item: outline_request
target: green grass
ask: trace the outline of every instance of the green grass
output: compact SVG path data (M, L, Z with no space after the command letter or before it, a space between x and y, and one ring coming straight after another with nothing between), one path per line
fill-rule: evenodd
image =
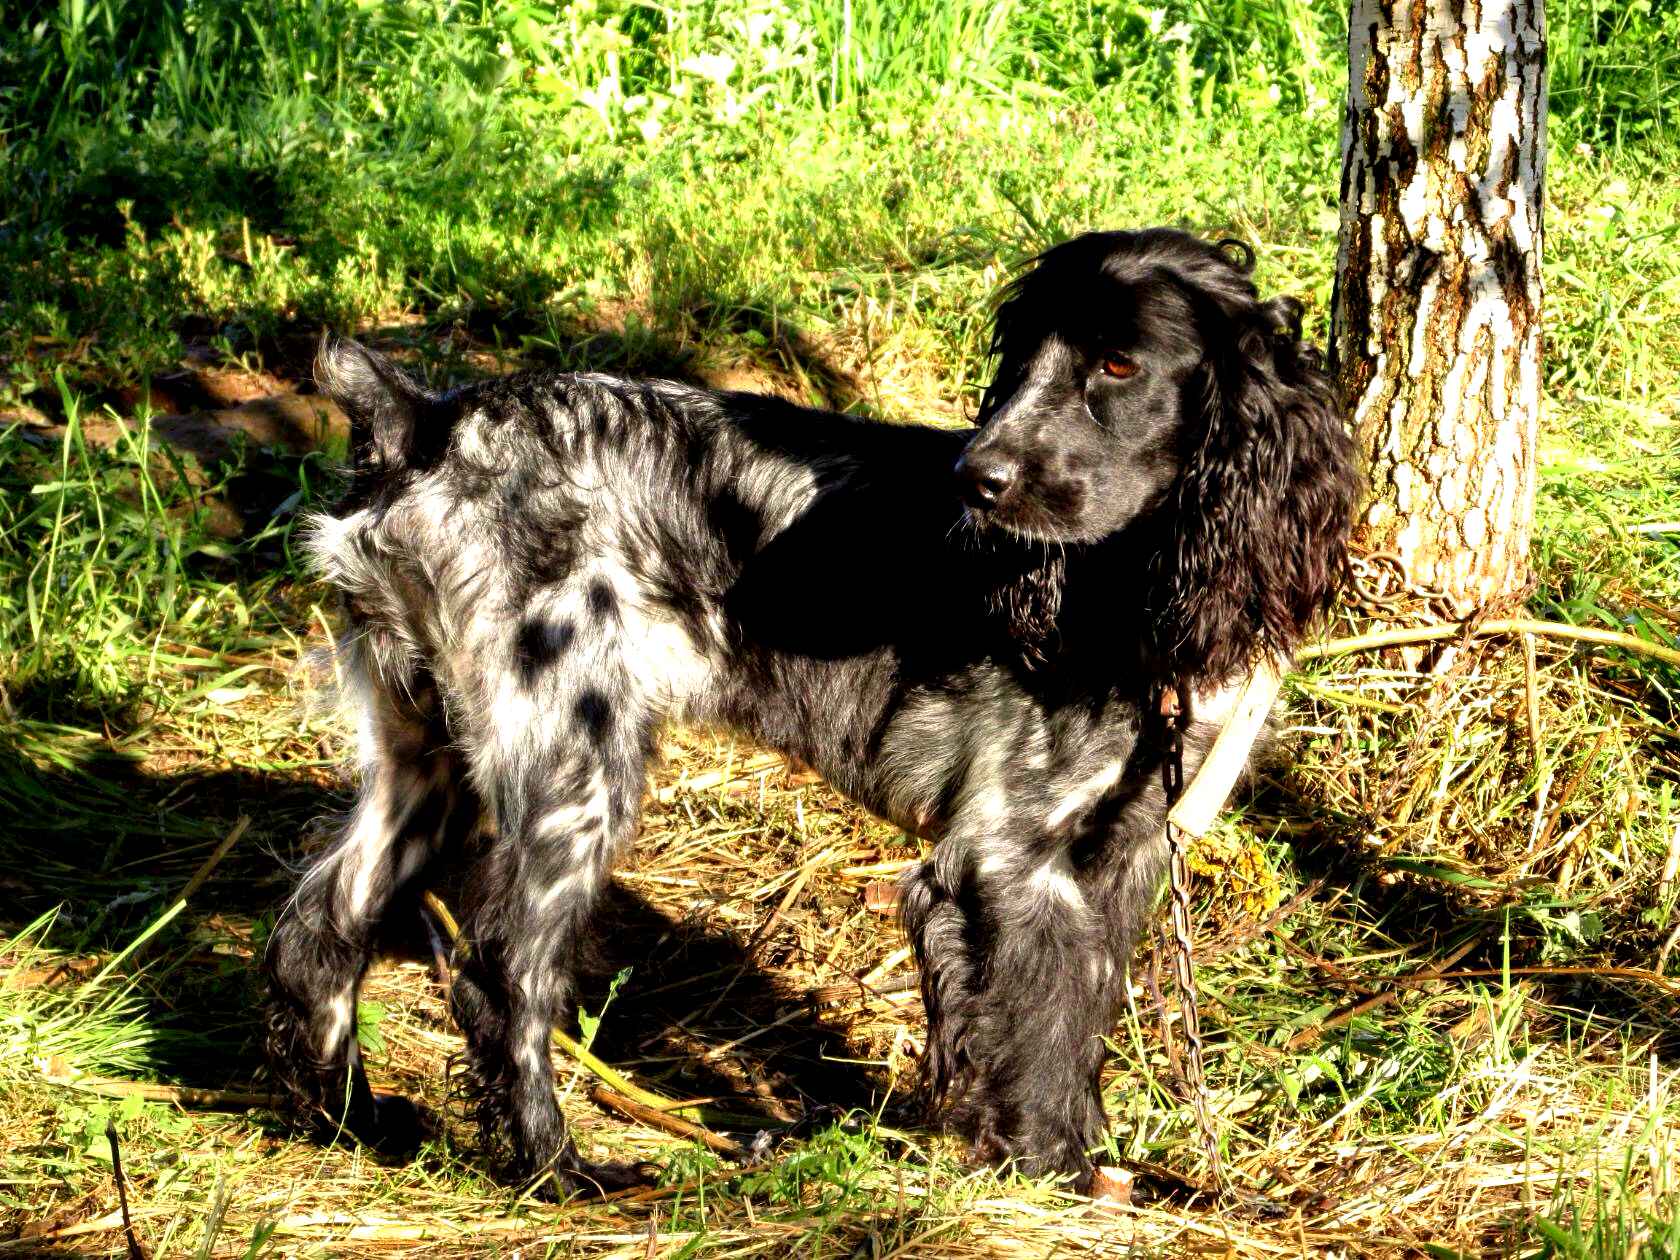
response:
M361 1249L604 1255L661 1255L955 1255L1126 1247L1164 1255L1226 1239L1239 1250L1619 1257L1680 1249L1674 995L1604 969L1654 966L1680 921L1670 863L1680 812L1672 670L1640 656L1538 643L1534 743L1521 652L1496 644L1443 679L1364 655L1314 663L1288 692L1295 757L1200 851L1203 1013L1226 1152L1244 1188L1285 1207L1276 1219L1184 1204L1097 1216L1048 1187L974 1171L904 1111L920 1014L897 1000L846 1005L763 1032L801 1006L793 994L869 972L900 943L860 902L866 867L912 858L911 843L816 788L774 777L743 795L692 788L656 807L624 879L627 940L651 943L595 1029L600 1054L671 1097L805 1096L841 1107L746 1171L594 1109L579 1081L565 1103L587 1149L661 1159L668 1190L652 1203L541 1209L486 1181L458 1122L411 1165L306 1143L242 1100L256 1073L254 960L317 818L345 802L337 719L312 707L300 658L324 640L326 596L291 551L296 514L333 493L329 458L250 450L234 466L204 467L163 440L158 413L200 408L223 386L284 391L302 380L323 325L368 334L440 384L526 363L678 374L893 418L961 421L985 379L986 305L1013 264L1080 227L1169 222L1252 241L1264 289L1297 292L1322 322L1333 268L1343 8L1322 3L809 4L722 0L712 6L77 2L32 5L0 41L0 726L0 1231L71 1228L114 1209L106 1123L117 1126L147 1255L343 1254ZM1680 532L1637 528L1680 520L1680 197L1674 6L1572 0L1550 6L1554 105L1547 231L1547 391L1531 613L1672 642L1680 619ZM1148 1000L1118 1028L1107 1089L1115 1155L1195 1173L1195 1143ZM424 969L402 965L373 977L359 1024L376 1077L449 1110L453 1035ZM218 1108L88 1091L88 1078L227 1091ZM1293 1049L1288 1040L1353 1000L1401 995ZM1464 975L1431 987L1404 982L1474 936ZM695 773L740 756L688 735L674 770ZM808 868L811 873L747 966L740 952ZM249 827L180 909L177 901L242 817ZM63 1235L67 1254L121 1251L116 1233Z

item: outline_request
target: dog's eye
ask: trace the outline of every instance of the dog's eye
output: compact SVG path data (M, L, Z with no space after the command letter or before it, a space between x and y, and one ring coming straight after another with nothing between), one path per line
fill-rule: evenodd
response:
M1139 370L1138 363L1126 356L1112 353L1104 356L1100 363L1100 368L1105 375L1117 379L1125 379L1136 375Z

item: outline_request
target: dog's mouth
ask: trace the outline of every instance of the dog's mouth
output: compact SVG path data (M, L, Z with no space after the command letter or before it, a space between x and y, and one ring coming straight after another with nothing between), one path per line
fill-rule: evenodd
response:
M1025 509L1001 510L997 508L979 508L966 503L963 508L962 523L968 533L977 537L1040 544L1066 544L1095 542L1100 538L1069 526L1069 522L1050 514Z

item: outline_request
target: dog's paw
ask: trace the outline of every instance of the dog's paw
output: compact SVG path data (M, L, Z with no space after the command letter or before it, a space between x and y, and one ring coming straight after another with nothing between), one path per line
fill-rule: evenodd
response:
M425 1108L402 1095L371 1090L351 1114L339 1117L323 1110L318 1116L317 1128L322 1138L328 1142L352 1140L387 1158L404 1159L411 1157L424 1142L437 1133L436 1118Z
M1079 1195L1090 1195L1094 1168L1081 1145L1061 1135L1040 1135L1036 1141L1022 1135L1006 1135L989 1126L983 1126L972 1136L968 1150L968 1159L972 1166L989 1166L1008 1170L1025 1177L1036 1179L1048 1176L1057 1176L1064 1187Z
M654 1185L661 1171L658 1165L647 1161L625 1162L590 1162L572 1152L556 1162L547 1175L534 1188L534 1196L549 1201L562 1201L573 1198L602 1198L618 1192Z
M418 1148L437 1133L437 1120L428 1109L401 1094L373 1091L373 1111L370 1134L356 1133L357 1138L381 1154L396 1158L406 1158L413 1155Z

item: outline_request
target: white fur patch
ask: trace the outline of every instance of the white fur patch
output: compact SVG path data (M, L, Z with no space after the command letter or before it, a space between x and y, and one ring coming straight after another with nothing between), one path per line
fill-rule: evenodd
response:
M339 585L363 585L355 582L352 574L357 562L357 549L349 539L363 527L367 517L366 511L358 511L342 517L322 513L308 516L303 533L303 550L315 569L325 578Z
M578 871L561 878L544 890L534 903L535 909L540 912L547 909L562 898L589 887L593 880L592 872Z
M1046 818L1045 825L1049 828L1056 828L1075 814L1100 800L1106 792L1118 782L1125 769L1126 763L1124 759L1117 759L1101 769L1076 786L1062 798Z
M547 1034L545 1030L540 1042L533 1042L521 1048L519 1057L526 1069L534 1073L540 1073L551 1068L552 1061L549 1056Z
M341 1042L352 1026L352 990L344 989L330 1001L327 1008L329 1020L322 1038L322 1057L327 1058L334 1056Z
M1072 907L1083 907L1085 903L1083 895L1075 879L1062 862L1054 860L1043 864L1033 872L1028 881L1030 887L1044 897L1057 899Z
M574 837L573 853L578 853L577 840L581 831L593 824L605 827L608 809L608 797L604 774L598 767L593 773L583 799L558 806L545 814L535 822L534 835L539 838L562 837Z
M343 866L340 881L349 914L356 918L361 918L371 899L373 880L387 857L392 840L388 822L392 809L391 790L385 776L379 776L365 789L357 807L354 824L341 849Z

